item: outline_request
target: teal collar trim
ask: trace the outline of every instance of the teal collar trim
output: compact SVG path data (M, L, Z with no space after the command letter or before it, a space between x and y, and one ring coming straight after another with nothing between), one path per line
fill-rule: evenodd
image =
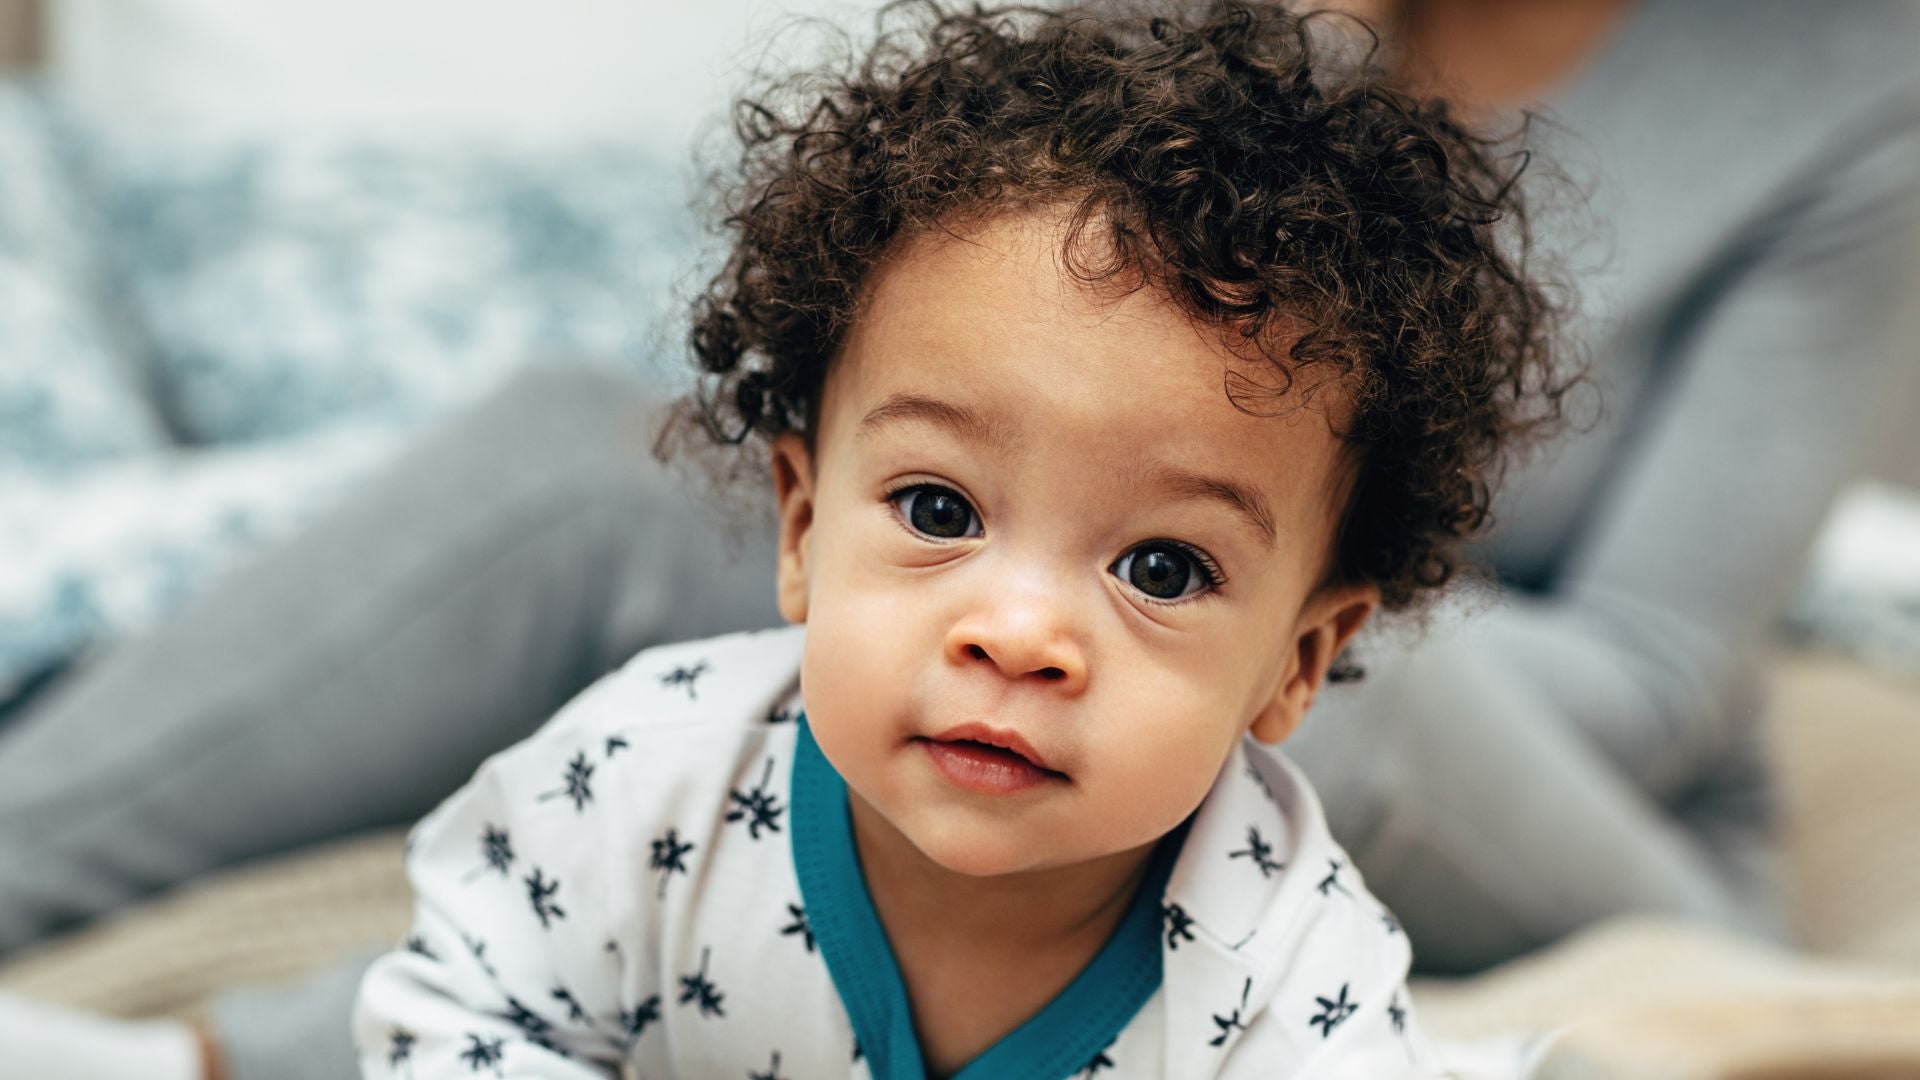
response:
M799 718L791 788L791 843L806 916L875 1080L925 1080L925 1069L902 976L864 882L852 833L845 782L817 747L803 712ZM1038 1013L969 1063L953 1080L994 1078L1056 1080L1082 1070L1122 1031L1161 984L1162 962L1159 933L1161 900L1191 818L1158 844L1144 881L1110 938L1077 977Z

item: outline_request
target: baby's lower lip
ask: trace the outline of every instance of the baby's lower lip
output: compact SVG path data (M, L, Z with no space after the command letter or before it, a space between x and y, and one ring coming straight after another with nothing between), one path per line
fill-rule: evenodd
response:
M927 739L919 739L934 767L953 783L985 794L1013 794L1053 781L1066 779L1063 774L1040 768L1013 752L967 740L944 742Z

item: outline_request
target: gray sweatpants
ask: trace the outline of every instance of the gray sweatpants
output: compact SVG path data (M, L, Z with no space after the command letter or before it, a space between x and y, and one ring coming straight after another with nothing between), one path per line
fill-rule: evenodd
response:
M775 623L769 522L721 527L684 480L653 463L646 450L655 417L639 392L605 375L553 370L521 378L493 400L438 429L380 479L298 537L207 590L159 631L82 665L0 732L0 953L227 864L421 816L465 780L484 757L527 734L590 680L647 644ZM1369 886L1398 912L1426 968L1463 972L1504 959L1615 911L1666 910L1755 931L1770 928L1773 895L1764 866L1765 786L1747 739L1718 756L1725 767L1659 804L1589 740L1514 682L1479 677L1481 656L1443 623L1416 645L1369 649L1365 682L1329 688L1289 752L1305 767ZM233 994L216 1005L214 1019L235 1080L344 1080L357 1074L345 1024L363 956L304 986Z

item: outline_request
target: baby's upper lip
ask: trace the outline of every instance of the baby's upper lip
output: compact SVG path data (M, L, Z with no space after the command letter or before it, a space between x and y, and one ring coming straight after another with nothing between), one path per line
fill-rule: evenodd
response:
M955 726L931 737L936 741L952 741L969 740L1012 751L1042 769L1056 772L1039 753L1023 738L1017 733L994 728L987 725L975 722Z

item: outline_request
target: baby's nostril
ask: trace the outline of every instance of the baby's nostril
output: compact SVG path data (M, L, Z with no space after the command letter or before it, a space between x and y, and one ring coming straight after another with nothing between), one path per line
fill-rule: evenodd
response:
M1065 678L1065 673L1062 669L1055 667L1047 667L1042 669L1039 673L1042 677L1050 681L1059 680Z
M971 658L984 660L988 659L988 655L984 649L977 645L968 645L967 649Z

